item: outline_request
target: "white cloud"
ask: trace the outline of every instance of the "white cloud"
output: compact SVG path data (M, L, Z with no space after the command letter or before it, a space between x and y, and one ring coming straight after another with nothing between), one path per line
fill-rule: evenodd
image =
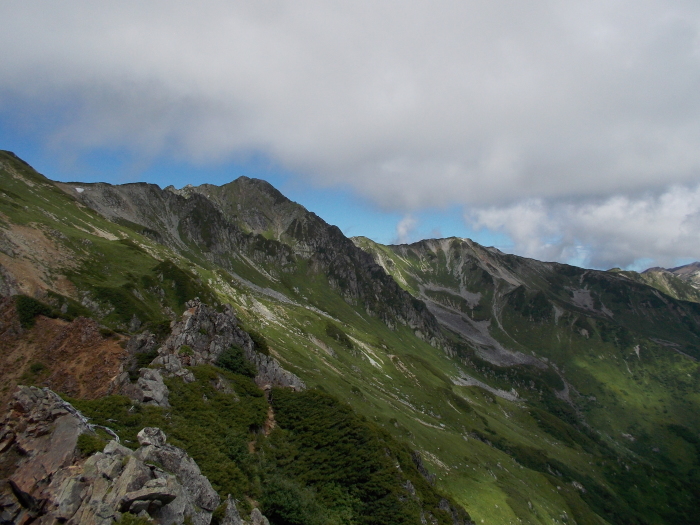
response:
M396 230L396 236L393 242L396 244L403 244L413 242L412 235L416 231L417 221L412 215L406 215L397 223Z
M611 197L603 200L574 203L569 202L549 203L543 200L537 200L506 207L491 207L475 211L466 218L473 226L506 233L514 242L514 251L530 257L547 260L570 261L601 268L617 266L629 267L643 259L662 266L670 266L680 259L691 257L700 260L700 186L690 187L675 186L658 195L643 195L635 197Z
M700 174L700 3L682 0L521 2L516 0L337 2L314 0L243 2L124 1L104 2L8 0L1 3L0 110L6 119L34 119L56 151L87 151L101 147L127 149L146 159L165 154L193 162L218 162L261 153L313 184L347 186L384 208L408 213L429 207L465 206L519 211L535 224L537 213L552 213L550 204L538 211L537 202L641 202L630 196L645 192L665 192L671 184L695 184ZM584 220L585 213L611 210L579 204L581 226L599 232L593 217ZM628 231L625 243L631 245L640 235ZM542 225L547 239L558 226Z

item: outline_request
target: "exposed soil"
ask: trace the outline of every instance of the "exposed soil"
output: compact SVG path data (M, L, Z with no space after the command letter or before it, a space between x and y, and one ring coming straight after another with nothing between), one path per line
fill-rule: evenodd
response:
M21 293L31 296L42 295L46 289L52 289L61 294L69 296L75 296L75 290L73 284L63 276L55 273L57 268L67 268L75 266L75 259L60 244L48 237L41 229L32 227L13 224L0 231L6 253L0 253L0 266L4 267L16 284L18 289L10 291L14 293Z
M119 374L121 365L129 353L120 346L121 335L102 336L97 323L91 319L77 318L71 322L38 316L34 327L27 330L22 329L11 298L1 298L0 303L0 410L4 411L10 396L18 384L27 384L50 388L56 392L74 397L92 399L107 394L112 379Z

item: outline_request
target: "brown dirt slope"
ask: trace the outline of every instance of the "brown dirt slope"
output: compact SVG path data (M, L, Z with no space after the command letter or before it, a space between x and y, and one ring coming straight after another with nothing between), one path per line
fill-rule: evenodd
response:
M91 319L77 318L71 322L38 316L34 327L25 330L21 327L12 298L0 298L0 411L4 411L11 394L18 384L45 386L59 393L73 397L93 399L107 394L110 387L110 381L119 374L121 366L128 352L121 347L119 336L102 336L97 323Z

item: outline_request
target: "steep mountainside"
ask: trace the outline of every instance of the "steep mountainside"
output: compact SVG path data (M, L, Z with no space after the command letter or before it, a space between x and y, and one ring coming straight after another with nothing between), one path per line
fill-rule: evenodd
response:
M700 262L694 262L689 264L673 268L667 270L672 273L681 279L692 284L695 288L700 287Z
M615 269L609 270L632 280L646 284L655 288L674 298L686 301L700 302L700 275L697 262L693 264L672 269L667 269L656 267L648 269L640 273Z
M617 273L586 270L556 263L546 263L505 254L463 239L426 240L411 245L381 246L365 238L356 238L355 243L374 255L375 260L415 296L421 298L446 329L453 333L458 357L485 375L464 378L473 385L491 376L504 391L515 385L520 400L553 414L585 434L592 428L611 439L609 446L626 448L637 461L689 477L688 484L698 489L696 445L700 424L697 415L700 345L700 309L697 303L680 301ZM538 377L550 386L549 390L538 385ZM691 450L693 467L687 468Z
M262 181L241 178L226 185L160 189L152 185L65 184L49 181L7 151L0 153L0 294L16 297L3 303L7 327L3 358L19 364L21 372L3 371L7 397L18 380L77 397L73 404L100 425L111 426L128 446L142 427L161 427L172 442L192 456L224 502L229 492L242 502L245 516L257 504L274 525L290 523L459 523L467 518L455 503L465 508L477 524L540 523L618 524L695 523L700 500L700 366L700 305L679 300L622 275L524 259L462 239L428 240L408 246L382 246L363 238L351 240ZM120 360L122 372L106 371L112 390L97 391L81 369L66 367L66 359L82 360L94 347L96 356ZM92 335L68 354L85 326ZM100 395L117 391L130 397Z
M208 263L267 285L272 281L272 288L294 293L296 282L304 280L308 274L324 276L332 289L340 294L348 303L361 306L369 315L378 317L390 325L401 324L408 326L427 339L439 343L440 333L437 323L421 302L416 301L383 272L366 253L359 249L335 227L290 201L265 182L242 178L219 188L208 185L201 188L187 187L180 192L172 188L164 190L149 184L130 184L119 186L103 184L58 184L67 194L110 220L147 236L196 263L204 265ZM267 277L261 282L259 275Z

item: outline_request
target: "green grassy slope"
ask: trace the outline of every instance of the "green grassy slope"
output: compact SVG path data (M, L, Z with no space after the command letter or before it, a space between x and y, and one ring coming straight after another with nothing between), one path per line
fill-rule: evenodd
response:
M409 315L424 315L425 303L408 300L383 282L387 278L323 224L305 215L275 230L274 202L258 198L259 206L271 219L256 230L250 216L235 218L227 211L225 193L213 205L203 190L189 198L170 191L170 196L135 185L115 191L115 209L124 209L123 202L160 194L150 207L123 217L107 209L97 214L85 197L102 198L87 186L79 194L73 185L56 186L7 153L0 153L0 230L6 238L4 266L23 259L31 267L46 267L38 296L58 308L64 303L83 308L108 326L121 331L162 330L192 296L233 306L245 326L264 335L273 356L308 384L342 400L382 431L421 452L428 469L436 475L436 486L465 507L477 523L690 523L697 496L697 395L700 376L696 362L680 353L695 354L695 307L656 294L640 284L629 300L627 282L602 279L598 274L560 265L543 266L472 245L466 252L456 240L439 241L446 248L423 250L362 243L403 289L444 312L468 316L482 331L470 338L436 325L440 341L419 330L434 321L410 322ZM63 257L45 258L18 242L16 227L43 232ZM502 354L517 357L518 366L497 366L488 360ZM376 273L379 291L390 290L392 295L367 300ZM241 203L257 199L251 192ZM330 258L344 261L332 267ZM249 487L251 497L261 496Z
M610 492L598 502L589 492L583 495L590 507L613 522L693 522L693 506L698 504L698 458L695 442L700 432L699 406L700 372L698 365L698 304L680 301L617 275L509 256L462 239L427 240L408 246L381 246L361 237L354 241L372 254L405 288L425 300L438 317L447 312L487 331L491 341L465 330L454 338L456 350L472 375L504 390L516 388L520 401L535 418L539 430L555 438L566 449L590 453L595 459L577 463L570 454L559 456L573 472L552 468L571 478L589 476L589 481ZM541 365L500 366L493 345L537 359ZM606 513L604 501L609 498L623 514L616 517ZM539 452L550 455L560 447L538 444ZM495 444L517 456L513 446ZM446 326L456 326L450 317Z

